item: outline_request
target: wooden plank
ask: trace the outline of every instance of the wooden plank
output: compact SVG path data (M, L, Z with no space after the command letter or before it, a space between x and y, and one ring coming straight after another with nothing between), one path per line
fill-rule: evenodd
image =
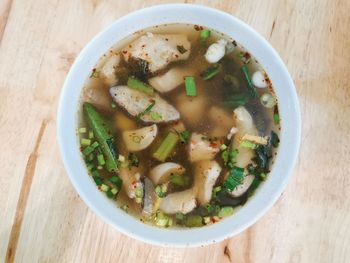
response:
M350 209L349 145L350 115L350 39L348 35L350 28L349 1L314 0L306 1L271 0L265 1L186 1L216 7L237 16L252 26L272 43L286 63L295 81L300 100L303 121L301 150L297 167L287 189L274 207L254 226L229 240L202 248L181 249L157 247L143 243L122 235L93 214L80 199L66 176L58 151L55 122L58 98L65 77L74 59L81 49L94 35L116 19L129 12L150 5L172 1L127 1L78 1L39 0L17 1L6 0L0 3L0 127L1 162L0 191L0 262L129 262L347 262L350 256Z

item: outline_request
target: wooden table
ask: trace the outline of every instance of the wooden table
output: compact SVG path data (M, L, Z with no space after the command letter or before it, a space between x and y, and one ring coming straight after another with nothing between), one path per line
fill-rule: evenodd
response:
M286 191L270 211L257 223L239 235L217 244L200 248L182 249L162 248L142 243L121 234L92 213L82 201L70 183L62 164L56 139L56 114L59 96L63 82L72 63L79 52L95 34L103 29L116 19L134 10L147 6L168 1L74 0L0 0L0 7L0 172L0 262L199 262L350 262L350 146L350 0L306 0L184 1L209 5L233 14L249 24L271 42L286 63L295 81L300 100L302 116L302 140L299 160Z

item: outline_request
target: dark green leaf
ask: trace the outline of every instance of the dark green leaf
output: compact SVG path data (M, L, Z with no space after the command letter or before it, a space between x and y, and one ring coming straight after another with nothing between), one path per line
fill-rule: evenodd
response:
M244 178L244 169L236 166L234 166L229 172L229 174L226 180L223 185L224 187L230 191L233 191L238 185L242 183L242 181Z
M211 66L205 70L200 74L203 79L204 80L208 80L212 78L218 74L220 71L221 73L222 68L221 64L213 64L215 65Z

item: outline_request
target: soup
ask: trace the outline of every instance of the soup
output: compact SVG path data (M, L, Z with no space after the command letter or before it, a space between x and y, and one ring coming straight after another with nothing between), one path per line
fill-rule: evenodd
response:
M277 102L270 80L261 66L246 50L232 39L216 31L196 25L173 24L153 27L140 31L121 41L104 54L93 69L82 90L82 102L77 133L81 144L81 150L87 169L98 189L125 211L143 222L161 227L199 227L215 223L233 214L235 210L244 205L263 181L267 180L279 142L280 121Z

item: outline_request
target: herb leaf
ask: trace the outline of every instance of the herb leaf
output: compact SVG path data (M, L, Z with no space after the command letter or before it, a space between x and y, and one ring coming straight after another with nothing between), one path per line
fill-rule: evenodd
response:
M232 191L241 183L244 177L244 169L236 166L234 166L233 169L230 170L229 175L223 185L227 190Z

